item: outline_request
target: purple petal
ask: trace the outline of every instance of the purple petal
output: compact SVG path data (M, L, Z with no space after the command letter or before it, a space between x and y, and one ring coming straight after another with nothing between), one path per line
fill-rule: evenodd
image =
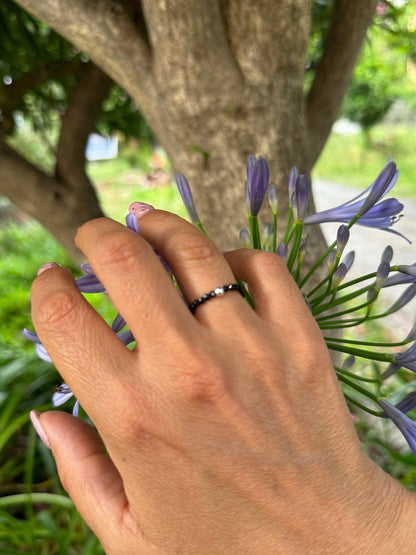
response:
M295 192L296 198L296 217L298 221L304 221L311 194L311 185L309 179L304 175L299 175L296 180Z
M131 331L129 330L127 330L123 332L117 334L117 336L126 346L135 341L135 339Z
M32 332L25 328L24 328L22 334L29 340L36 343L41 343L41 342L38 336L35 332Z
M382 399L379 403L387 417L389 417L396 425L402 433L406 439L413 453L416 455L416 423L407 416L400 410L388 402Z
M250 212L251 216L257 216L261 207L266 193L269 181L269 169L266 160L260 155L256 161L254 156L250 155L247 162L247 183L248 181L246 196L247 194L250 202Z
M395 184L397 180L399 173L394 162L391 161L387 163L375 181L368 195L364 201L358 213L362 216L382 198L386 194L390 191Z
M83 263L82 265L81 263L81 268L84 272L85 273L91 275L95 275L95 274L90 264L91 263Z
M71 390L68 385L64 383L60 386L57 389L53 395L52 400L53 406L57 407L63 404L73 397L73 394Z
M176 177L177 186L182 199L190 217L193 223L197 223L200 221L196 210L193 198L189 184L187 180L183 174L179 172Z
M115 318L111 327L114 332L117 333L119 332L125 327L126 323L124 319L121 315L122 314L118 313Z
M45 348L41 343L37 343L36 346L36 350L38 355L41 359L51 363L53 363L52 359L51 358L47 352Z
M401 309L413 299L416 294L416 283L412 283L409 287L407 287L403 293L399 297L391 306L387 311L388 314L391 314Z
M139 230L137 217L135 214L131 213L130 213L126 216L125 221L126 221L126 225L128 228L133 230L134 232L139 233Z
M105 292L105 288L95 275L88 274L75 280L75 283L80 292L87 293L94 293Z
M400 410L401 412L406 413L416 408L416 391L414 391L406 395L398 404L397 402L396 408Z

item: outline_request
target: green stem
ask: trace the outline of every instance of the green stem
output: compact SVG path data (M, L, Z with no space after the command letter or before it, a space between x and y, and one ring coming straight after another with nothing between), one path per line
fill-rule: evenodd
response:
M378 402L378 397L369 391L363 388L357 384L349 380L348 378L337 372L337 376L339 380L340 381L368 398L374 400L372 401Z
M196 221L196 226L205 234L207 235L207 233L202 224L199 220L197 223Z
M315 271L321 264L337 244L337 243L336 239L328 248L324 253L312 267L300 283L299 288L301 289L308 280L313 274Z
M273 239L272 252L275 253L277 248L277 212L273 212Z
M354 373L350 372L338 367L335 367L336 371L348 377L350 377L357 380L372 383L376 383L380 384L381 383L380 379L374 378L368 378L354 374Z
M330 337L324 337L324 341L335 341L345 343L365 346L388 347L394 347L408 345L409 341L404 340L400 342L375 342L371 341L351 340L342 338Z
M355 355L364 358L372 360L377 360L383 362L394 362L393 356L389 354L378 353L356 348L345 346L340 346L333 343L327 342L327 348L336 351Z
M241 280L237 280L237 283L243 288L244 292L244 297L253 310L255 309L255 305L247 289L244 284Z
M46 493L26 493L20 494L11 495L0 498L0 508L5 507L23 504L24 503L40 503L55 504L60 506L64 508L74 508L74 505L71 499L65 496L56 494Z
M372 288L371 283L370 285L352 292L352 293L337 298L337 299L322 306L313 311L314 316L315 316L330 309L354 299L361 295L365 293ZM364 304L366 305L375 300L376 299L372 298ZM336 314L341 314L340 312Z
M289 238L289 233L291 225L291 222L293 214L293 209L291 205L289 205L288 215L286 225L283 241L283 243L284 243L288 244Z
M294 227L295 235L294 240L288 260L287 265L289 272L291 271L294 263L298 254L299 247L302 236L303 222L296 221Z
M249 215L249 224L252 243L253 248L260 250L261 250L261 243L259 225L257 216L253 216Z
M344 396L347 401L368 413L378 417L382 417L383 413L380 411L375 411L367 407L359 402L355 399L344 392Z

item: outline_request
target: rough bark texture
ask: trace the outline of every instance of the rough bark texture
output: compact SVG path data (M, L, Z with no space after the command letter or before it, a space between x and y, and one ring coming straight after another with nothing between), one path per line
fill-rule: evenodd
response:
M223 249L233 246L239 227L245 223L244 204L245 161L249 153L262 154L271 162L271 178L282 191L280 205L283 215L287 207L286 188L288 170L295 164L304 172L309 172L324 144L339 110L351 73L376 4L376 0L336 0L332 24L315 81L308 95L304 94L304 72L310 24L311 0L213 0L206 2L198 0L61 0L17 0L18 4L45 21L82 50L134 98L168 155L175 170L181 170L191 182L199 213L209 233ZM317 232L314 244L317 251L322 249L323 237Z

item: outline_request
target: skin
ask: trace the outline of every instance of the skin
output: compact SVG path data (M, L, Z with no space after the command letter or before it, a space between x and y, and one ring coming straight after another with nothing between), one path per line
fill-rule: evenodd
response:
M80 228L75 243L84 253L137 340L138 347L130 352L77 290L67 269L53 267L38 275L32 289L34 327L62 375L97 428L58 410L39 414L39 422L50 443L62 482L84 519L100 539L108 555L199 554L361 554L410 554L416 551L416 497L377 467L362 451L320 331L280 257L245 248L222 255L209 238L187 222L167 212L152 210L139 218L140 236L110 219L93 220ZM238 292L231 292L200 305L192 316L148 243L154 246L173 270L187 303L223 284L244 280L257 307L254 312Z

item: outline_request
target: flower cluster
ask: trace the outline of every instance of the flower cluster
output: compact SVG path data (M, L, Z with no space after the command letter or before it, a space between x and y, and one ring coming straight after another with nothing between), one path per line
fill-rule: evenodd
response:
M416 323L402 341L394 343L351 339L340 336L340 332L348 328L354 329L362 323L387 317L407 304L416 294L416 265L392 265L393 249L388 245L381 255L379 264L375 271L354 279L348 279L348 273L354 261L354 251L343 254L350 238L350 230L354 224L375 228L400 235L392 226L399 220L403 205L394 198L385 198L397 182L398 172L395 162L389 161L372 184L358 196L334 208L312 214L308 213L311 185L307 176L299 174L296 168L291 169L288 186L289 208L283 237L277 235L278 201L277 187L269 183L269 168L265 158L250 156L247 163L246 197L249 225L239 233L242 246L272 252L284 259L322 332L329 350L348 355L342 362L334 367L347 401L373 415L393 421L403 434L414 454L416 454L416 423L408 415L416 406L416 392L408 375L416 370ZM308 232L312 225L338 221L340 225L335 240L307 271L302 267L308 244ZM193 223L205 231L198 215L189 184L184 175L179 173L177 177L177 185L183 201ZM104 288L88 263L81 266L85 274L74 282L82 293L104 292ZM408 283L407 288L387 310L379 310L378 296L384 288ZM118 313L111 327L123 343L130 345L135 339ZM54 406L61 405L73 395L66 383L56 389L53 399ZM271 210L272 220L260 230L258 216L266 197ZM35 342L38 355L46 361L51 359L35 333L24 330L26 337ZM132 204L125 224L134 231L139 232L135 213L137 203ZM366 371L354 369L357 359L368 360ZM78 414L79 403L75 402L74 414ZM246 298L253 305L247 292ZM316 274L321 276L317 284ZM333 335L332 330L341 330Z

